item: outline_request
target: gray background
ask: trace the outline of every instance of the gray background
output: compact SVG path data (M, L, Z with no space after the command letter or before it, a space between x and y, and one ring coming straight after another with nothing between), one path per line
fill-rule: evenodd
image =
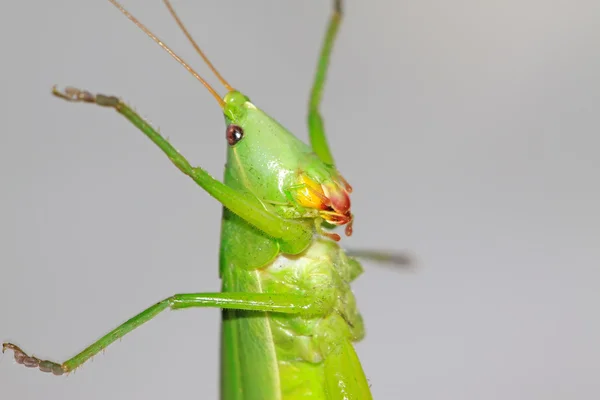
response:
M323 109L339 168L354 186L355 236L343 242L346 246L407 251L415 257L416 270L405 272L366 263L366 273L353 285L368 327L367 337L357 348L377 399L600 399L599 248L599 202L600 1L433 1L351 0L334 57ZM86 105L70 105L49 95L51 84L72 85L123 97L164 132L192 160L220 178L225 159L224 123L214 99L187 73L105 1L56 0L5 3L0 13L1 55L0 216L0 339L14 340L38 356L61 360L68 358L119 323L158 300L177 292L218 290L217 259L220 206L170 165L151 143L116 113ZM228 79L300 137L304 139L307 96L330 7L329 1L179 1L176 7L200 43ZM68 377L58 378L16 366L10 353L0 357L0 397L8 399L161 399L187 397L214 399L217 395L219 311L213 309L164 313ZM159 1L128 0L125 5L194 66L209 75Z

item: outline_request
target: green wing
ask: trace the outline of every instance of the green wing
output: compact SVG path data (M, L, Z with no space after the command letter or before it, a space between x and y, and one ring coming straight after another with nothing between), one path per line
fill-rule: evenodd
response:
M221 400L277 400L281 398L278 365L267 313L235 310L223 310L222 336L221 343ZM258 278L258 271L224 266L223 271L223 292L261 292L260 282Z

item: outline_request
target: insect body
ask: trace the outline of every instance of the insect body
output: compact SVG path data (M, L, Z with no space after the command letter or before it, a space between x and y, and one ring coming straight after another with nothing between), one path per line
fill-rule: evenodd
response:
M232 88L216 71L196 46L199 52L229 92L222 98L203 79L114 0L109 0L199 79L215 97L222 109L226 124L227 161L223 183L213 178L202 167L194 167L154 129L127 105L115 97L98 95L72 88L52 93L68 101L93 103L114 109L128 119L155 143L177 167L223 205L220 257L221 292L177 294L158 303L130 319L72 358L61 364L29 356L14 344L5 343L2 350L11 349L19 363L59 375L72 371L110 344L167 308L214 307L223 309L221 372L221 396L223 400L308 399L370 399L371 395L363 370L351 343L364 337L364 327L349 285L362 271L361 265L338 246L339 235L328 231L335 226L345 226L346 235L351 235L353 218L349 196L352 189L336 169L325 138L323 123L318 110L331 48L341 17L341 2L337 0L326 37L310 102L309 123L311 146L306 145L252 103L247 96ZM167 5L187 36L191 39L167 0Z

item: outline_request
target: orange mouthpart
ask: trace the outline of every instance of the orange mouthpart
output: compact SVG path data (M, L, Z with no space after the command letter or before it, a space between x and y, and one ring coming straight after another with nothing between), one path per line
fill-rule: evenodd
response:
M352 189L348 183L341 177L321 184L313 180L305 174L301 172L300 177L300 183L301 187L297 190L296 199L301 206L319 210L320 216L329 223L335 225L346 225L345 230L346 236L350 236L352 232L353 215L350 211L351 205L349 195ZM338 237L333 240L339 240L339 235L334 235L330 237Z

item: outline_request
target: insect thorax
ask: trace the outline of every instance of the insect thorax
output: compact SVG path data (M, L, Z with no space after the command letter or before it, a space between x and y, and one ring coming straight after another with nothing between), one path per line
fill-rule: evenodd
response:
M323 302L325 311L321 315L305 316L295 316L283 314L270 314L270 323L281 373L286 375L286 381L293 381L293 376L311 373L317 374L324 359L341 343L347 341L359 341L364 335L363 319L357 309L355 298L350 288L350 284L362 271L361 265L355 260L347 256L343 250L334 242L324 239L317 239L308 249L299 256L279 256L267 267L261 271L264 292L298 294L304 297L313 297L319 302ZM333 303L333 308L325 306Z

